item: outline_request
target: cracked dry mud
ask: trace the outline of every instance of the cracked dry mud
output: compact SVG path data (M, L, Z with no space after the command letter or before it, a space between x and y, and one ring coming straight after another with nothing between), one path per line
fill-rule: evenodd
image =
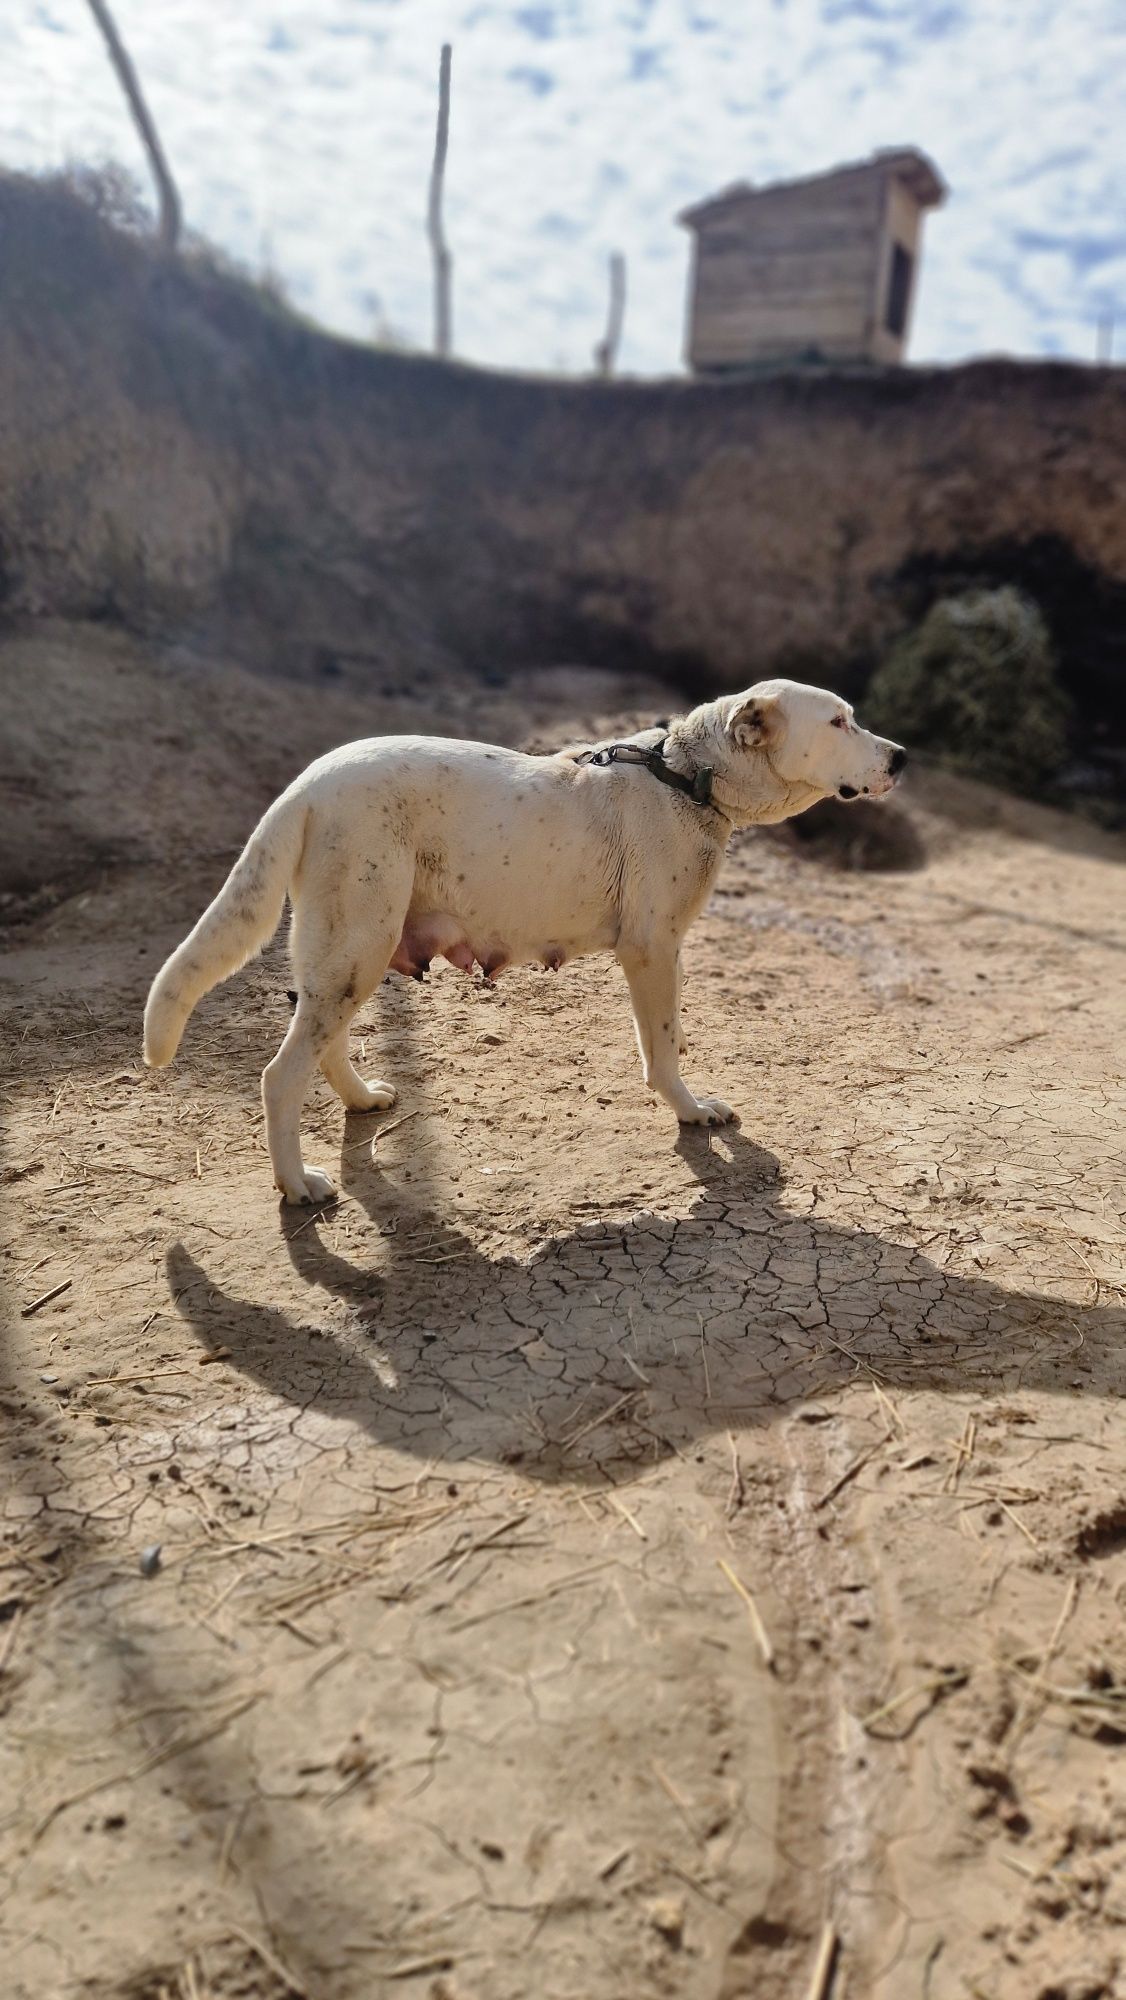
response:
M5 969L7 1286L0 1788L7 1991L22 1996L427 1996L427 2000L770 2000L805 1992L828 1923L840 1939L833 1992L857 2000L1069 2000L1126 1993L1126 1745L1123 1083L1124 851L1070 824L930 775L907 800L927 865L905 874L838 872L784 837L740 840L688 948L686 1076L739 1105L740 1129L681 1134L640 1086L622 979L610 961L506 976L493 993L451 971L384 986L363 1015L367 1059L401 1091L385 1118L347 1117L320 1084L306 1114L310 1156L339 1172L342 1200L320 1217L278 1209L262 1147L256 1077L285 1028L282 944L202 1005L174 1070L147 1076L137 1058L145 983L223 871L213 849L248 825L245 714L232 752L155 748L141 812L168 837L17 935ZM566 676L481 702L450 691L448 727L564 739L613 711L615 688ZM403 721L340 693L309 727L300 690L267 690L251 769L266 793L324 739ZM143 659L117 661L145 727L163 698ZM191 790L209 789L206 833L194 827Z

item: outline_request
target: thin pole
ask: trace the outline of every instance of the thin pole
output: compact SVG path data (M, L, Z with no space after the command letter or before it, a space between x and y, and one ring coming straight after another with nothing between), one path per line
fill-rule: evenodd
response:
M452 261L443 230L442 203L449 128L450 84L452 46L447 43L442 45L439 78L439 105L434 155L429 189L428 228L434 266L434 341L436 354L443 357L450 355L452 341L451 279Z
M613 374L623 327L626 302L626 259L621 252L613 252L609 261L609 277L610 289L608 319L605 335L596 345L594 352L595 365L599 374L607 378Z
M179 196L164 154L156 127L146 104L134 65L120 36L106 0L89 0L90 9L103 35L112 64L127 100L133 119L146 152L157 188L159 205L159 239L163 248L170 253L176 250L181 228L182 216Z

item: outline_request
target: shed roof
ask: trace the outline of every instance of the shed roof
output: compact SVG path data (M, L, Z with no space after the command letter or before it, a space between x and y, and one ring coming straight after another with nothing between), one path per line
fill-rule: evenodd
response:
M790 188L813 189L846 176L878 169L905 183L921 207L939 206L946 197L947 187L934 165L921 151L910 147L881 148L866 159L845 164L817 174L755 186L747 180L736 181L714 195L681 211L677 219L690 229L752 203L761 196Z

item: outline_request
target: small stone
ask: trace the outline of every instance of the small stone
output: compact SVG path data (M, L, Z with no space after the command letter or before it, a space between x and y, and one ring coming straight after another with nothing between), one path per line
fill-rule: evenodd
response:
M161 1567L162 1551L162 1544L148 1545L142 1552L139 1561L140 1573L147 1578L156 1574Z
M648 1913L650 1923L666 1941L675 1947L679 1947L683 1938L685 1915L684 1898L670 1895L657 1898L650 1904Z

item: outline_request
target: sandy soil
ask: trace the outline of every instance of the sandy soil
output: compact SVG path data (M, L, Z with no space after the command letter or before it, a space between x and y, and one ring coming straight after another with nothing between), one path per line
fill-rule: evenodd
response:
M140 1008L151 972L198 912L263 803L311 753L343 737L403 725L544 741L668 707L660 691L567 673L417 699L269 684L59 628L5 647L17 729L0 777L14 833L49 857L54 888L15 868L3 986L7 1323L0 1610L0 1842L7 1991L26 2000L63 1996L616 2000L841 2000L1092 2000L1126 1993L1126 1788L1123 1057L1126 849L1058 818L925 773L872 841L924 863L898 873L842 869L836 836L741 839L689 947L687 1076L740 1106L740 1129L682 1135L641 1087L620 974L611 961L506 976L494 994L451 970L380 989L359 1036L401 1097L384 1119L347 1118L321 1085L306 1120L344 1195L323 1217L279 1209L262 1146L256 1080L287 1019L283 944L201 1006L173 1071L148 1076L138 1062Z

